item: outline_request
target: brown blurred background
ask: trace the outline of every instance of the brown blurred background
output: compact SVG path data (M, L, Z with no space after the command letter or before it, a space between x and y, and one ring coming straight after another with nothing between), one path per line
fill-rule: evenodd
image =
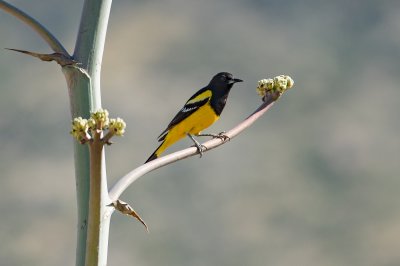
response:
M400 1L261 1L185 1L181 0L143 1L114 0L108 31L102 71L103 106L114 116L123 117L127 123L126 137L116 139L116 144L107 149L107 165L110 185L119 177L142 163L157 146L156 138L187 99L217 72L228 71L246 81L234 87L220 121L207 131L218 132L231 128L261 104L255 90L258 79L288 73L295 81L295 87L282 97L272 109L251 128L227 145L208 153L202 158L195 157L155 171L140 179L123 194L122 199L132 204L151 227L148 235L138 222L115 213L111 223L109 265L218 265L331 266L400 265L400 140L399 136L400 76ZM67 89L59 66L9 51L0 49L0 265L73 265L75 261L76 209L72 140L69 134L70 119ZM11 2L42 22L72 52L74 47L83 1L15 1ZM0 10L0 46L46 53L52 52L38 36L16 19ZM168 151L180 149L192 144L185 139Z

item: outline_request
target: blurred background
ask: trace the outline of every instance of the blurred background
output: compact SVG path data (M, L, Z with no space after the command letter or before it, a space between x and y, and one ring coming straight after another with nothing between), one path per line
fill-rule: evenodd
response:
M228 130L253 111L261 102L255 91L258 79L288 74L295 80L295 87L284 95L269 112L244 133L225 145L206 154L203 158L193 157L150 173L136 182L121 196L142 215L150 228L149 235L137 221L115 213L112 219L108 265L276 265L333 265L400 265L400 140L399 136L400 76L400 1L259 1L185 1L181 0L143 1L114 0L107 36L102 71L103 107L128 122L125 137L115 139L116 144L107 149L107 164L110 186L116 179L144 162L157 146L157 137L188 98L217 72L227 71L246 81L234 86L221 119L208 132ZM76 201L68 95L64 77L58 65L39 61L31 57L0 49L0 241L0 261L2 265L73 265L75 261L76 223ZM15 1L10 1L46 25L71 53L74 47L83 1ZM42 40L21 22L0 10L0 47L22 49L45 53L52 52ZM167 152L191 146L190 140L184 140Z

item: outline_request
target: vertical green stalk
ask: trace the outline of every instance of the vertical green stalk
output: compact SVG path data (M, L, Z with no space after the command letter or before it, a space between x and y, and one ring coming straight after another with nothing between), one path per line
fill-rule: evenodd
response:
M87 236L89 199L90 161L89 149L87 145L82 145L76 141L73 141L74 149L74 158L77 201L77 235L76 258L76 266L81 266L85 265L86 245L86 240ZM63 68L63 71L66 78L70 96L71 114L72 118L81 116L84 117L89 117L92 106L98 106L98 103L93 103L91 99L91 89L90 78L79 71L75 68L68 66Z
M101 192L107 190L106 170L105 166L104 151L98 147L91 151L92 160L90 158L88 146L75 142L74 146L75 168L77 193L78 225L76 259L76 266L85 266L85 260L92 265L105 265L107 258L108 234L109 218L103 215L105 207L109 202L107 195ZM71 114L73 118L81 116L88 118L92 112L101 108L100 73L107 27L112 0L85 0L76 44L73 59L80 63L79 67L71 66L64 67L63 71L67 81L70 96ZM90 182L91 175L96 182ZM99 233L98 237L94 235L95 230ZM93 195L89 196L91 188Z

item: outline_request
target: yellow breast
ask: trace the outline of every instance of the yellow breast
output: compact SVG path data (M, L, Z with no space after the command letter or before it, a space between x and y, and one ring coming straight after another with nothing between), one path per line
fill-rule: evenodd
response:
M215 122L217 121L219 117L217 116L209 104L208 102L207 104L206 104L200 108L185 120L186 128L189 131L185 133L187 133L195 135L200 133L202 131L210 126Z
M166 148L173 144L177 141L185 137L189 134L195 135L199 133L210 126L219 118L215 113L209 104L209 103L208 103L201 107L188 117L170 129L164 140L163 144L159 148L157 155L161 154Z
M208 103L201 107L188 117L175 126L169 130L169 134L172 138L173 142L179 139L184 137L188 134L196 135L213 124L219 118Z

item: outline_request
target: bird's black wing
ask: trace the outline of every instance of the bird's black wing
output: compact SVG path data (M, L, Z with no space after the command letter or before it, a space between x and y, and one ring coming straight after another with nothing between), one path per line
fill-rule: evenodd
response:
M182 108L176 115L169 124L167 128L162 132L158 138L158 141L163 141L169 130L174 126L178 124L186 118L188 117L195 112L202 106L209 102L212 95L212 91L211 90L207 88L203 88L193 95L185 104Z

